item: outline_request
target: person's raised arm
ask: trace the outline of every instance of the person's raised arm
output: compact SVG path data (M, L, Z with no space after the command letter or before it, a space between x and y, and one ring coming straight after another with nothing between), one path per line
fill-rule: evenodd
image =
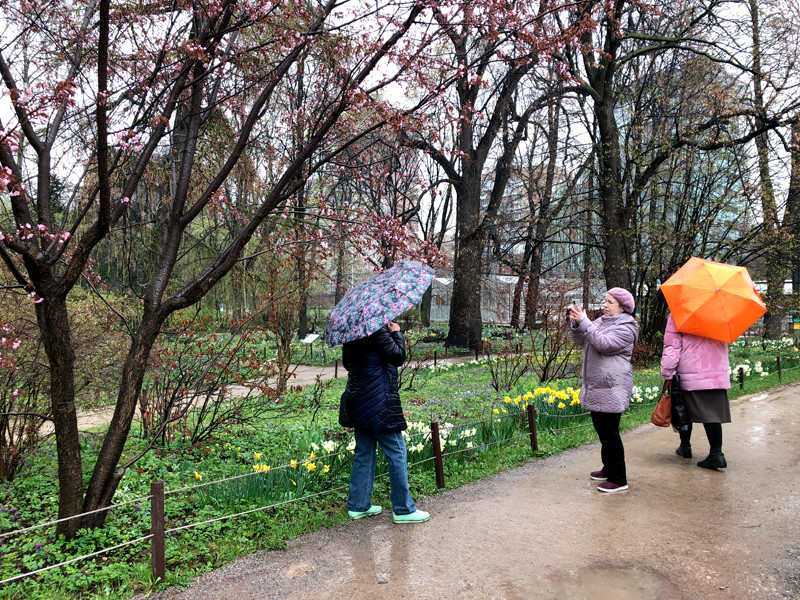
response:
M405 350L405 341L398 324L391 321L387 326L381 328L373 335L379 354L385 361L394 366L399 367L405 362L406 355Z

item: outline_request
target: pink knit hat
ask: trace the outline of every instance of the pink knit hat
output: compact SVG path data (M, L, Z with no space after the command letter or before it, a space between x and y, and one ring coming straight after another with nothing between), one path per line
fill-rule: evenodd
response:
M607 293L614 297L626 313L632 314L635 308L635 301L633 295L626 289L619 287L615 287L610 289L609 289Z

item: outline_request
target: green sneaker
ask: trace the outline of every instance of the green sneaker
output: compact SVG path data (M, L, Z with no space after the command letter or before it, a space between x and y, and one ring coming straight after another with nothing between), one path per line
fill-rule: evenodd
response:
M393 519L394 523L421 523L427 521L430 517L430 513L416 509L414 513L399 515L393 513Z
M351 519L358 519L373 516L382 513L382 506L371 505L367 511L352 511L348 510L348 514Z

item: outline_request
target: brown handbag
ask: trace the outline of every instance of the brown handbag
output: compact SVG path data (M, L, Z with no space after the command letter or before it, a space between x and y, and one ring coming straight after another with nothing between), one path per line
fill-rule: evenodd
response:
M666 427L670 425L671 421L671 400L672 380L665 380L662 388L661 395L652 415L651 420L652 423L660 427Z

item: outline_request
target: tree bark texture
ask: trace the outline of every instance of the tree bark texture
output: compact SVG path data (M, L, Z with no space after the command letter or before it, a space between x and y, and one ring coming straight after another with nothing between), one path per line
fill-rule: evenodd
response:
M62 297L47 297L35 307L42 340L50 367L50 392L58 461L59 501L58 519L62 519L79 513L83 502L83 477L74 386L75 356L73 350L66 299ZM77 519L59 522L56 531L57 535L63 535L69 539L80 529L82 523Z

